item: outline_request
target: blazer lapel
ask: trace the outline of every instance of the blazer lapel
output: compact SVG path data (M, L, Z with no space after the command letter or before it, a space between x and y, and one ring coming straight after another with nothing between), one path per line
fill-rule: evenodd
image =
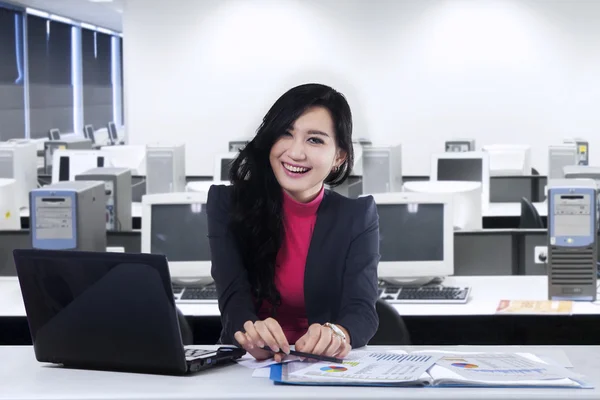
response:
M318 209L316 221L309 248L305 267L304 282L305 305L310 324L311 322L311 316L317 316L321 312L316 293L319 285L315 283L321 282L324 278L323 275L327 270L321 267L324 241L328 234L335 227L333 222L335 216L331 208L333 205L331 204L332 196L329 195L329 191L325 190L324 196Z

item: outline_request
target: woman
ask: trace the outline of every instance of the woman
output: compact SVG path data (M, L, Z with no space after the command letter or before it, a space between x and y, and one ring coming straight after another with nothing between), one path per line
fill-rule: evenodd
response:
M241 346L259 360L274 356L279 362L293 343L298 351L341 357L346 356L352 347L363 347L377 331L378 321L375 306L378 293L377 282L377 268L379 257L378 213L372 197L350 199L325 189L324 184L334 186L343 183L349 175L353 162L351 110L343 95L324 85L307 84L293 88L281 96L267 113L255 136L240 153L232 165L230 173L231 186L211 186L207 203L208 229L212 258L212 275L216 285L223 329L220 342ZM266 345L273 351L263 350Z

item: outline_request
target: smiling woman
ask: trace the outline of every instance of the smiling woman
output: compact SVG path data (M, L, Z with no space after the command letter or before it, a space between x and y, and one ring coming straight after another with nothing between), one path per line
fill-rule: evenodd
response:
M352 133L352 118L350 108L344 96L326 85L307 84L293 88L281 96L267 113L253 140L239 153L230 170L231 186L211 186L207 204L208 226L212 258L212 273L217 289L223 327L221 342L240 345L257 358L262 359L275 355L275 359L281 359L280 350L288 354L290 344L295 344L298 351L344 357L353 346L364 346L377 330L378 322L375 306L377 295L377 265L379 258L378 218L373 198L350 199L324 189L324 183L335 187L346 180L353 164Z

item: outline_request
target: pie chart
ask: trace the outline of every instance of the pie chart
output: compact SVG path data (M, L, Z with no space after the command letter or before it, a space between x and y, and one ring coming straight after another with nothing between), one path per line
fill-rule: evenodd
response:
M347 368L339 366L324 366L326 367L321 367L320 370L326 372L342 372L347 371Z
M469 369L478 368L478 365L467 363L454 363L450 365L454 366L453 367Z

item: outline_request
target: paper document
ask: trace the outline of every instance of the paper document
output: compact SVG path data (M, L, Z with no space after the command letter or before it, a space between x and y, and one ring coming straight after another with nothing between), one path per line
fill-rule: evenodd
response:
M551 301L549 300L537 301L502 300L501 299L496 311L497 314L535 314L558 315L572 315L573 301Z
M286 378L291 381L305 381L305 380L326 382L331 381L346 381L372 383L390 383L413 382L418 381L426 372L440 357L439 355L419 355L384 353L363 351L354 351L349 354L342 364L335 364L323 362L290 364L285 366Z
M272 358L264 360L257 360L249 354L247 354L241 358L237 362L238 364L251 369L255 369L268 367L275 364L279 363ZM287 363L301 360L300 357L295 356L291 355L287 355L281 363Z
M549 387L592 388L585 382L584 377L553 362L549 363L530 353L470 352L427 350L409 352L392 350L388 352L352 351L342 364L319 362L313 363L301 362L271 366L270 379L278 383L306 385L400 386L427 386L436 387L453 386L476 387Z
M436 362L435 366L428 371L437 386L538 386L581 387L581 376L557 365L548 364L533 355L526 357L518 354L506 353L480 353L476 354L456 353L454 354L446 354ZM425 354L436 354L427 352Z

